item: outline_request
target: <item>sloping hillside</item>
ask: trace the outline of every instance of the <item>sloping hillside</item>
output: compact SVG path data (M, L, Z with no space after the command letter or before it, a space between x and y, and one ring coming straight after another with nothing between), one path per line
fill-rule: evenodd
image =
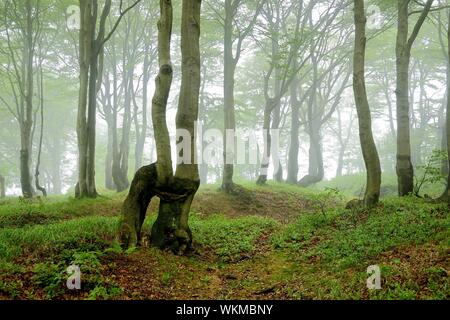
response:
M178 256L145 246L123 252L115 241L121 203L124 195L79 201L61 198L36 201L32 203L8 200L0 205L0 297L4 299L18 298L94 299L157 299L161 298L212 299L363 299L396 298L403 299L426 298L449 299L449 238L450 223L447 206L427 203L415 198L402 199L388 198L378 207L371 211L345 210L343 200L334 193L317 194L300 188L281 185L262 187L246 185L235 194L226 196L213 186L201 188L193 205L190 224L194 237L194 251L188 256ZM74 264L81 267L82 289L73 291L66 288L66 267ZM381 269L382 290L368 290L366 286L368 265L378 265ZM144 225L144 231L148 232L154 217L155 202L149 210L149 216Z

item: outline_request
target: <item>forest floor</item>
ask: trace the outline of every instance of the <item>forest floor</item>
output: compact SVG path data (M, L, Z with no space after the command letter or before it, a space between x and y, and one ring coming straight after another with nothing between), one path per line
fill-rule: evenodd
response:
M145 246L123 252L115 239L124 194L79 201L62 197L29 201L7 199L0 202L0 299L449 299L450 289L450 218L448 205L427 203L423 199L386 197L377 208L369 211L345 210L345 199L331 190L321 193L292 186L275 184L260 188L246 183L235 195L222 194L216 186L201 187L193 204L190 224L194 238L194 252L187 256L178 256ZM81 267L81 290L67 290L66 285L66 268L73 264ZM367 269L371 264L381 267L381 290L369 290L366 285ZM150 206L144 228L147 233L155 217L156 202Z

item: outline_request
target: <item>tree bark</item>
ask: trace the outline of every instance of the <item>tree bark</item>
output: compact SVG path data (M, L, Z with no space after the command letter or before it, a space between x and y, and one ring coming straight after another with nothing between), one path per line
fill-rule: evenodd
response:
M20 170L22 193L25 198L32 198L35 192L32 186L31 163L32 141L31 134L33 123L33 85L34 87L33 74L34 48L34 32L31 0L26 0L26 15L25 40L26 46L24 49L24 58L23 63L24 67L25 89L25 114L22 113L21 130Z
M428 13L431 7L433 0L428 0L422 13L414 28L412 35L408 38L408 24L409 12L408 7L410 0L398 0L398 24L396 46L396 62L397 84L396 92L397 102L397 158L396 169L398 180L398 191L400 196L404 196L413 192L414 184L414 171L411 159L410 122L409 87L409 69L411 50L413 44Z
M447 82L447 94L446 117L446 131L447 153L448 154L447 161L448 163L446 168L450 168L450 67L447 67L447 74L446 78ZM450 202L450 170L448 170L447 183L446 189L442 196L441 195L441 200L446 200L444 201ZM448 44L447 48L448 52L448 56L447 65L450 66L450 13L449 14L448 21L447 38Z
M77 198L88 197L97 197L97 192L95 182L95 158L96 136L96 122L97 94L100 88L103 70L104 46L105 42L109 40L119 24L124 15L141 1L138 0L133 4L123 11L121 6L121 12L112 29L107 36L105 30L107 17L109 16L111 8L111 0L106 0L101 13L98 25L98 34L96 34L97 19L98 13L98 1L80 0L80 30L79 49L80 77L79 100L77 123L77 133L79 157L78 164L78 182L76 186L75 194Z
M287 182L295 185L298 181L298 172L299 166L298 162L299 150L299 126L300 128L299 112L300 108L298 99L297 92L299 85L299 81L297 75L292 82L290 88L290 102L292 111L291 116L291 122L290 141L288 161L287 176ZM295 65L294 70L298 68Z
M228 193L232 192L234 189L233 175L234 171L234 166L232 161L234 161L234 148L235 144L228 145L226 130L232 130L234 133L236 129L235 117L234 102L235 69L236 71L237 60L233 56L233 22L236 8L232 7L238 2L230 0L225 0L224 38L224 82L223 86L224 98L224 150L224 158L223 173L221 189Z
M136 136L135 156L135 171L137 171L142 165L144 150L145 141L146 141L148 121L147 117L148 97L148 82L149 84L151 66L153 62L150 51L150 41L146 41L144 53L145 54L143 66L143 91L142 114L142 125L140 130L138 130L138 124L136 119L137 137Z
M366 20L364 6L364 0L354 0L355 42L353 62L353 87L358 118L360 139L363 156L367 172L366 188L363 202L365 206L370 207L374 205L379 201L381 180L381 171L379 158L372 132L370 108L368 102L365 81L365 53L366 39L365 32Z
M39 176L40 174L39 169L40 171L40 167L42 148L43 139L44 125L44 108L43 85L43 72L42 68L40 68L39 72L39 76L40 82L39 80L40 98L40 119L41 121L39 141L38 149L38 153L36 162L35 175L35 188L41 192L45 198L47 196L47 192L45 188L40 185Z
M6 196L6 192L5 179L1 174L0 177L0 198L5 198Z
M182 7L181 47L182 59L182 78L179 103L176 119L176 128L186 130L190 133L190 163L178 162L175 175L173 175L169 135L166 123L166 113L167 101L172 81L172 65L170 59L170 43L173 17L171 0L160 0L160 16L158 37L159 73L156 79L156 87L153 101L152 114L157 152L157 162L138 171L131 185L130 192L122 208L122 221L120 231L120 239L124 247L139 245L140 232L149 201L154 196L158 196L160 200L158 216L152 227L150 238L153 245L162 249L169 248L174 252L180 254L190 249L192 244L192 234L188 225L188 218L191 204L200 182L195 156L196 131L194 133L194 123L198 116L198 103L200 84L200 55L199 46L200 24L200 0L183 0ZM182 149L183 154L178 154L180 161L187 150ZM188 141L183 141L185 147Z

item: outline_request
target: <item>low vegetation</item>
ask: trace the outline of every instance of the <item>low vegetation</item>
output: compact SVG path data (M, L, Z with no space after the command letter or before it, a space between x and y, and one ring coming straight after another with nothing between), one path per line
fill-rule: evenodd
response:
M116 241L120 205L123 195L95 200L74 201L62 198L29 201L7 200L0 203L0 298L5 299L152 299L159 298L296 299L449 299L448 259L450 222L447 205L433 203L417 197L385 197L380 205L370 210L354 208L344 209L348 198L335 189L313 192L296 187L273 185L258 187L249 184L242 187L243 193L227 195L219 192L217 186L201 187L191 214L190 225L194 235L194 251L186 256L175 256L171 253L148 247L148 239L144 237L142 246L123 251ZM381 267L382 290L369 290L366 286L368 265L377 265ZM81 290L70 290L66 288L67 268L71 265L79 265L81 273ZM143 229L146 234L156 216L154 212L156 203L152 205ZM258 203L253 197L264 204L264 209L258 210Z

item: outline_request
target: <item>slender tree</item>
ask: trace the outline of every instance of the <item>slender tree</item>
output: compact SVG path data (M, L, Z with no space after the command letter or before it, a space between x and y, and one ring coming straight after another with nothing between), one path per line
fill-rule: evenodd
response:
M414 184L414 171L411 159L410 122L409 79L409 71L411 52L412 47L427 16L432 6L433 0L428 0L420 14L420 16L415 25L411 35L409 35L408 24L408 19L410 15L409 9L410 0L398 0L397 4L398 14L398 18L396 48L396 61L397 83L396 91L397 115L397 162L396 167L398 182L398 191L400 196L404 196L413 192Z
M1 174L0 177L0 198L2 198L6 197L6 192L5 179Z
M365 54L366 38L365 31L366 21L364 5L364 0L354 0L355 43L354 47L353 66L353 87L358 118L359 128L359 133L362 151L367 173L366 190L364 196L364 205L369 207L374 205L378 202L380 194L381 176L381 171L379 157L373 137L371 125L371 118L370 109L367 96L365 81Z
M4 35L6 38L5 46L0 49L7 57L6 74L13 93L15 108L4 97L0 97L1 100L16 119L19 125L20 133L20 178L22 193L25 198L32 198L35 192L32 183L32 175L31 171L32 159L33 104L34 88L35 83L34 78L35 69L36 43L40 42L41 34L42 22L39 18L40 2L29 0L18 2L7 0L4 4L5 15L4 16Z
M119 16L110 32L106 35L106 22L111 10L111 0L106 0L104 5L98 23L98 0L80 0L79 4L80 8L79 56L80 72L80 79L78 109L77 124L78 152L78 182L76 186L76 197L80 198L85 197L97 197L97 192L95 182L95 159L97 92L99 91L102 78L104 51L104 45L111 37L117 28L120 22L126 13L137 5L141 1L138 0L124 10L122 10L122 0L120 1L119 10Z
M240 9L244 6L244 1L240 0L225 0L225 16L223 20L224 36L224 81L223 85L224 105L224 126L225 130L224 139L224 160L222 186L222 190L229 193L234 190L234 185L233 178L234 168L233 164L234 160L234 150L235 144L231 143L227 145L228 141L226 131L229 130L234 134L236 131L234 87L235 87L235 72L243 50L242 46L244 41L249 35L253 28L257 20L263 1L258 1L255 11L248 24L244 27L235 24ZM233 51L234 43L236 48Z
M448 158L447 156L448 164L448 168L450 168L450 68L447 68L446 81L447 79L447 90L446 97L447 95L446 116L446 134L447 150ZM447 65L450 66L450 9L449 11L447 33L447 40L448 44L447 51L448 56ZM450 201L450 169L448 174L446 190L441 197L442 200Z

